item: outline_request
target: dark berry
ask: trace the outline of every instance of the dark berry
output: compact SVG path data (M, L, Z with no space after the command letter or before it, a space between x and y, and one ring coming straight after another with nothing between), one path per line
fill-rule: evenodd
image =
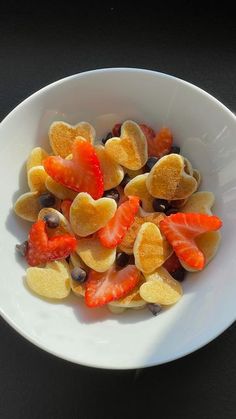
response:
M123 179L120 184L120 187L121 185L124 189L125 187L129 182L131 179L129 175L127 174L126 173Z
M50 228L57 228L59 226L60 222L59 216L56 214L46 214L43 218L46 223L46 225Z
M87 274L86 271L85 271L79 267L75 267L71 272L71 275L72 279L81 283L85 282L86 278L87 278Z
M22 256L26 256L26 255L28 248L28 241L24 241L22 244L18 244L14 247L16 247L16 251L20 253Z
M170 207L170 205L168 201L163 199L159 199L157 198L153 200L153 205L154 211L159 212L166 212Z
M46 193L42 194L39 198L40 205L43 207L53 207L51 206L55 205L55 196L50 193Z
M153 167L159 159L156 157L153 156L149 157L147 161L145 166L145 170L146 172L150 172Z
M123 253L119 252L121 253L117 253L116 260L116 264L118 267L122 267L126 266L129 263L130 259L130 255L126 254L127 253Z
M159 304L150 303L148 304L147 305L148 308L154 316L158 316L156 315L159 314L162 308L161 307Z
M121 123L117 123L117 125L116 123L112 129L112 132L115 137L120 137L121 133L121 125L122 125Z
M113 137L112 133L110 132L105 136L107 137L102 138L102 143L105 145L108 140Z
M133 253L131 256L130 254L129 263L131 265L135 265L135 259Z
M169 154L173 154L172 153L176 154L180 154L180 147L179 146L175 146L175 145L171 147Z
M165 213L168 217L169 215L178 213L180 211L176 208L169 208Z
M173 272L171 272L171 276L178 281L181 282L185 279L186 274L186 270L183 268L179 268L177 269Z
M109 198L114 199L118 204L120 197L120 195L117 189L114 188L106 191L105 191L103 196Z

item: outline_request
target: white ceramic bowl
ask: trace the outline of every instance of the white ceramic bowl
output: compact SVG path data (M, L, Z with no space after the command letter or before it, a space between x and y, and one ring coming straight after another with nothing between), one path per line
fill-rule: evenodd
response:
M123 369L151 366L167 362L183 356L203 346L225 330L235 320L236 270L236 140L236 118L224 105L202 90L182 80L163 74L145 70L120 68L93 71L72 76L56 82L35 93L14 109L0 125L1 220L0 231L1 255L0 312L9 324L30 341L43 349L64 359L88 366ZM32 147L48 145L47 132L52 121L63 120L73 124L84 119L95 125L98 136L105 135L114 122L130 119L149 124L157 129L164 124L172 129L176 143L181 146L181 150L202 173L203 179L201 189L213 191L216 197L215 211L224 221L222 245L215 259L199 274L189 274L183 285L185 295L179 303L154 318L147 310L128 311L121 315L110 314L106 309L87 309L81 301L72 295L68 300L56 303L50 303L31 294L24 285L25 266L15 253L15 244L25 239L30 225L15 217L12 211L12 205L16 198L26 190L25 160Z

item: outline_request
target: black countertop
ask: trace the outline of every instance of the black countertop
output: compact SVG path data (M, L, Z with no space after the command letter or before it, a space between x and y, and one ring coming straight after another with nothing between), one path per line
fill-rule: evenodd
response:
M95 8L89 4L75 12L53 1L44 11L14 4L10 0L0 12L0 120L22 100L40 88L62 77L90 69L119 66L126 67L139 67L165 72L187 80L206 90L215 96L232 110L236 110L236 40L233 13L223 15L221 10L212 13L211 8L206 11L183 2L188 13L180 13L177 6L164 9L159 7L154 11L146 4L136 10L114 6ZM235 347L236 329L235 324L215 340L202 349L182 359L162 366L133 371L110 371L80 367L56 358L38 349L18 335L4 321L0 319L0 419L52 419L77 418L81 419L114 418L137 418L152 414L156 417L190 419L232 419L236 417L236 364ZM222 311L227 302L222 301Z

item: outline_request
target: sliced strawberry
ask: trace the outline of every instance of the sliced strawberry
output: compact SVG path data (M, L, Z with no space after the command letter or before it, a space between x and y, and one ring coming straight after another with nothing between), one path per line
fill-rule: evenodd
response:
M156 154L156 156L160 158L161 157L169 153L173 144L173 137L172 133L169 128L165 127L164 127L160 129L160 130L156 135L154 139L155 148Z
M197 246L194 239L198 236L206 232L218 230L222 225L222 221L216 216L210 216L205 214L191 213L177 213L167 217L160 222L160 229L172 246L178 257L181 260L190 267L199 270L203 269L205 264L205 259L203 253Z
M170 273L172 273L176 271L177 270L182 268L182 265L181 265L179 260L175 252L173 252L171 256L164 262L163 267Z
M44 220L40 220L33 224L29 233L28 242L28 248L26 256L27 261L30 266L37 266L45 263L49 261L61 259L68 257L75 249L77 244L76 238L70 234L66 234L55 236L49 239L46 232L46 224Z
M112 135L115 137L120 137L121 131L121 125L123 124L119 123L117 123L113 126L112 131Z
M110 302L121 298L128 294L138 284L140 277L140 273L135 265L129 265L124 268L120 270L116 270L116 267L111 267L107 272L99 273L94 271L90 271L88 278L85 284L86 291L85 292L85 301L87 306L92 307L97 307L102 306Z
M71 200L63 200L61 203L61 211L64 216L67 218L68 221L70 217L70 209L72 202Z
M145 124L141 124L139 125L146 137L148 148L148 155L151 156L155 156L154 140L155 136L156 135L154 130L152 128Z
M47 173L56 181L73 190L80 192L87 192L95 199L100 198L103 194L104 190L103 183L103 177L100 166L94 147L86 141L81 139L78 139L73 142L72 151L73 158L69 160L64 159L59 156L49 156L42 162Z
M159 158L167 154L171 151L171 149L173 142L173 136L169 128L165 127L161 128L152 138L150 136L148 140L148 155L151 156L155 156Z
M113 248L117 246L122 240L131 224L133 223L135 214L137 213L139 206L139 198L134 196L130 196L128 201L123 202L118 208L113 218L109 221L107 225L98 231L98 236L102 245L108 248Z

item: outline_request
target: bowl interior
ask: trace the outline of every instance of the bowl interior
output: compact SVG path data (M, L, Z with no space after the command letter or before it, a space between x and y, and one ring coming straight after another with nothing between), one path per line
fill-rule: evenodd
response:
M0 139L1 145L0 164L2 192L0 238L1 252L0 309L3 316L13 327L28 339L42 348L61 357L81 364L107 368L133 368L154 365L178 358L206 344L232 323L235 317L235 300L236 283L233 272L236 268L235 248L236 222L236 121L232 113L219 102L203 91L183 81L160 73L131 69L108 69L79 74L57 82L41 90L19 105L0 125ZM83 120L90 122L96 129L98 139L110 130L113 124L126 119L131 119L149 124L157 129L164 125L172 129L176 145L181 145L181 151L201 173L203 178L201 189L214 192L217 200L213 211L223 219L222 244L216 257L200 274L189 274L183 285L185 295L178 304L164 311L157 317L153 317L145 310L138 311L130 310L121 315L113 315L105 309L87 309L81 300L73 296L64 301L53 303L39 298L30 293L24 284L25 266L15 253L15 244L26 239L30 224L16 218L12 211L12 204L20 194L27 191L25 163L28 154L32 148L40 145L48 149L48 129L52 121L63 120L73 124Z

